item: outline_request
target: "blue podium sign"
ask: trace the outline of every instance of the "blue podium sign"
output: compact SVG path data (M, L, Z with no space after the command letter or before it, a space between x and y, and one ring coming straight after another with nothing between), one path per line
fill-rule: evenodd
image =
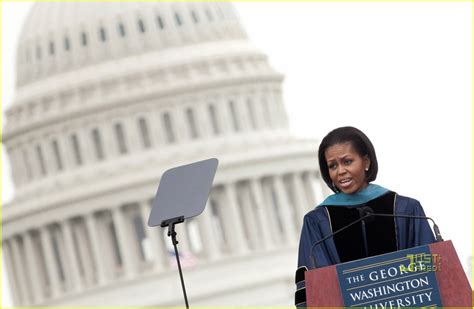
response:
M442 305L435 273L439 268L439 257L431 254L428 245L408 249L340 264L336 266L341 291L345 307L380 308L421 307L442 307Z

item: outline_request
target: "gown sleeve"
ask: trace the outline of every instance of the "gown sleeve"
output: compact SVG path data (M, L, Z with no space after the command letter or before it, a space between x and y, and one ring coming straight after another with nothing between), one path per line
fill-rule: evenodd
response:
M310 255L313 254L315 262L315 267L322 267L338 263L338 259L334 243L332 238L319 245L315 246L311 253L312 246L323 238L331 233L328 220L322 207L314 210L305 215L302 229L300 239L298 257L298 267L295 278L296 289L295 296L295 305L298 307L306 307L306 300L305 279L304 275L305 271L314 268L311 262Z
M413 222L413 237L412 239L414 247L423 245L433 243L435 242L435 238L433 233L427 220L415 220L419 222ZM411 201L414 205L413 206L413 214L416 216L426 216L423 209L421 205L417 200L411 199Z
M399 238L399 249L404 249L429 244L435 242L435 238L427 219L415 219L397 218L397 227ZM403 215L422 216L426 216L420 202L414 199L401 196L398 196L396 213Z

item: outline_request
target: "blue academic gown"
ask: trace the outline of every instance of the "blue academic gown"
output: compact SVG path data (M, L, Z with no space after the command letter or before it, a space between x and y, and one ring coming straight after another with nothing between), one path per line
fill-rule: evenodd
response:
M311 248L317 241L333 233L327 211L325 206L335 206L339 205L359 207L369 201L376 198L389 191L382 187L376 185L370 184L367 190L356 196L340 193L331 195L321 204L304 216L304 221L300 238L298 262L298 268L296 278L296 285L297 291L295 295L295 304L298 307L306 307L305 296L305 285L303 271L312 269L312 265L309 257ZM395 218L396 225L396 239L397 249L401 250L435 242L435 238L427 220ZM341 262L333 238L330 238L321 244L315 247L313 251L317 268L337 264ZM394 214L402 215L425 216L422 206L417 200L407 197L395 194L394 207Z

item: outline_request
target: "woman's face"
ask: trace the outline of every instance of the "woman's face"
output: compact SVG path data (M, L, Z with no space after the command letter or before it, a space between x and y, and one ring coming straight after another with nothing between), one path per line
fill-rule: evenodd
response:
M366 179L366 171L370 166L370 160L367 156L361 157L354 149L351 143L347 142L347 143L336 144L329 147L325 150L325 155L330 177L332 181L341 192L349 194L357 192L367 187L368 183Z

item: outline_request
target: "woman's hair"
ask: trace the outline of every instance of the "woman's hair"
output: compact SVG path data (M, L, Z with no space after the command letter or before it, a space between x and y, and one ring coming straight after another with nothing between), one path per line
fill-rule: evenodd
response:
M328 133L323 139L319 147L318 154L319 164L322 177L325 182L332 191L338 192L337 188L334 187L329 174L329 171L325 155L325 151L330 147L336 144L350 143L354 150L362 157L367 156L370 161L369 169L366 173L366 179L368 183L376 179L378 169L378 165L375 150L369 138L361 131L353 127L347 126L343 127L337 128Z

